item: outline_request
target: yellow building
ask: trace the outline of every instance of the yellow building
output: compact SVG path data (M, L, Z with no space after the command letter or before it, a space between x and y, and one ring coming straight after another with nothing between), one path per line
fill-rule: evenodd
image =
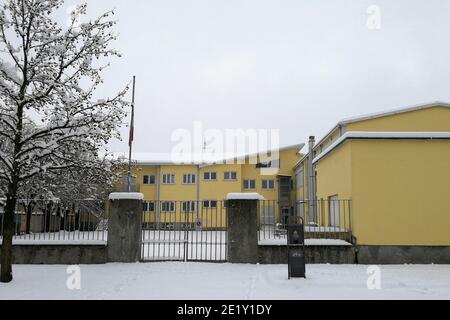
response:
M132 173L136 179L140 192L144 194L144 202L145 222L150 223L156 222L174 224L194 223L200 219L203 228L224 228L226 219L225 199L228 193L258 193L264 197L267 208L264 212L273 221L280 221L280 215L288 216L291 202L295 200L294 167L301 157L299 151L305 145L299 144L277 150L279 157L267 163L255 161L253 156L249 156L215 164L175 164L169 161L144 161L138 162L133 166Z
M355 245L364 246L450 246L450 142L450 105L440 102L344 120L340 122L322 139L313 147L312 167L314 178L315 203L323 203L323 208L308 207L306 214L311 216L322 225L342 225L342 203L333 208L329 207L339 199L350 199L351 219L350 223ZM297 178L297 199L309 201L308 158L308 154L298 162L295 167Z
M173 224L195 226L199 220L203 229L224 229L226 225L226 215L225 200L228 193L260 193L266 201L260 202L260 228L260 233L279 222L284 223L289 215L295 214L304 218L306 238L319 238L334 239L338 244L340 240L351 241L358 253L358 259L367 263L446 262L450 261L450 153L450 105L438 102L344 120L340 122L316 144L313 137L309 138L309 152L305 155L299 153L305 144L292 146L279 150L279 157L270 163L250 163L251 156L244 157L240 162L213 164L174 164L170 162L140 162L133 167L133 173L145 198L145 222L154 226L155 222L163 224L163 228L173 228ZM269 237L276 236L276 230L269 228ZM267 175L265 169L276 168L276 172ZM391 257L403 257L396 260Z

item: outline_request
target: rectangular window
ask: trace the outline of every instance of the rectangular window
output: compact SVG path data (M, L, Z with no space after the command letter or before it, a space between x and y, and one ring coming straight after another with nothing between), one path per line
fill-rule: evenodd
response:
M209 181L213 180L217 180L217 173L215 172L205 172L204 175L204 180L209 180Z
M162 183L165 184L175 184L175 174L163 174L162 179Z
M175 212L175 202L173 201L163 201L161 204L161 212L166 213L171 213Z
M144 212L154 212L155 210L155 202L153 201L146 201L143 203L144 207Z
M275 181L273 180L262 180L262 189L267 190L274 190L275 188Z
M195 212L195 201L185 201L183 202L182 203L182 212L185 213L191 213Z
M246 190L251 190L256 189L256 180L244 180L243 184L243 188Z
M214 209L217 208L217 201L213 200L207 200L203 201L203 207L206 208Z
M184 174L183 177L183 184L195 184L196 182L196 175L194 174Z
M154 185L156 180L154 175L144 175L143 178L143 184L146 185Z
M224 172L224 180L237 180L237 172Z

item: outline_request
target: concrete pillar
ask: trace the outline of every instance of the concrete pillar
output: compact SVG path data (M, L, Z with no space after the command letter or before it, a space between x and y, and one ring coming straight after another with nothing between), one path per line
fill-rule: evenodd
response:
M140 260L140 244L142 223L143 203L144 194L138 193L112 193L109 198L109 203L110 217L108 223L108 262L113 262L132 263Z
M235 193L227 195L227 201L228 245L228 262L233 263L258 263L258 215L257 211L258 205L258 201L263 199L259 194L251 193L246 194L244 193Z

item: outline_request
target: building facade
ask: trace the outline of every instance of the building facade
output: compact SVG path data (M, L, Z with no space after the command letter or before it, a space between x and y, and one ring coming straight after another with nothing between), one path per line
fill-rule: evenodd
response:
M329 205L335 199L351 199L351 227L355 245L366 246L401 247L450 246L450 203L448 199L450 192L450 105L440 102L407 108L341 121L322 139L314 146L312 159L315 181L315 199ZM297 190L296 194L298 199L307 199L308 195L307 164L308 154L296 164ZM324 216L324 224L335 224L341 218L340 208L326 208L325 212L332 213ZM320 216L320 212L314 212L318 208L310 208L311 216Z
M212 164L175 164L171 162L138 162L133 165L132 173L135 178L140 192L144 194L144 202L145 222L150 223L155 222L181 224L186 223L193 224L197 221L201 221L204 228L220 228L225 226L226 215L225 200L228 193L257 193L263 196L267 205L265 212L266 218L272 221L279 221L289 214L292 201L295 201L295 179L294 166L302 156L299 152L304 145L300 144L277 150L278 158L268 162L260 162L252 156L248 156L224 163Z

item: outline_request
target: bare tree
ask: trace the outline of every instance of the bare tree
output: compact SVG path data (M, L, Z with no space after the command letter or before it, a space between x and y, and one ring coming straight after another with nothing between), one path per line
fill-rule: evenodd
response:
M99 151L111 138L119 136L118 129L124 116L125 99L126 88L111 98L99 100L94 98L95 91L103 81L101 74L107 65L100 61L121 55L109 46L115 39L113 28L115 23L112 19L113 12L109 11L94 20L78 25L79 17L86 15L86 4L81 5L72 13L70 25L66 28L60 26L53 18L55 12L61 7L63 0L6 0L0 7L0 135L3 147L0 147L0 178L5 184L4 232L1 259L0 282L10 282L12 278L11 258L14 223L14 214L20 189L35 176L75 168L95 168L99 162Z

